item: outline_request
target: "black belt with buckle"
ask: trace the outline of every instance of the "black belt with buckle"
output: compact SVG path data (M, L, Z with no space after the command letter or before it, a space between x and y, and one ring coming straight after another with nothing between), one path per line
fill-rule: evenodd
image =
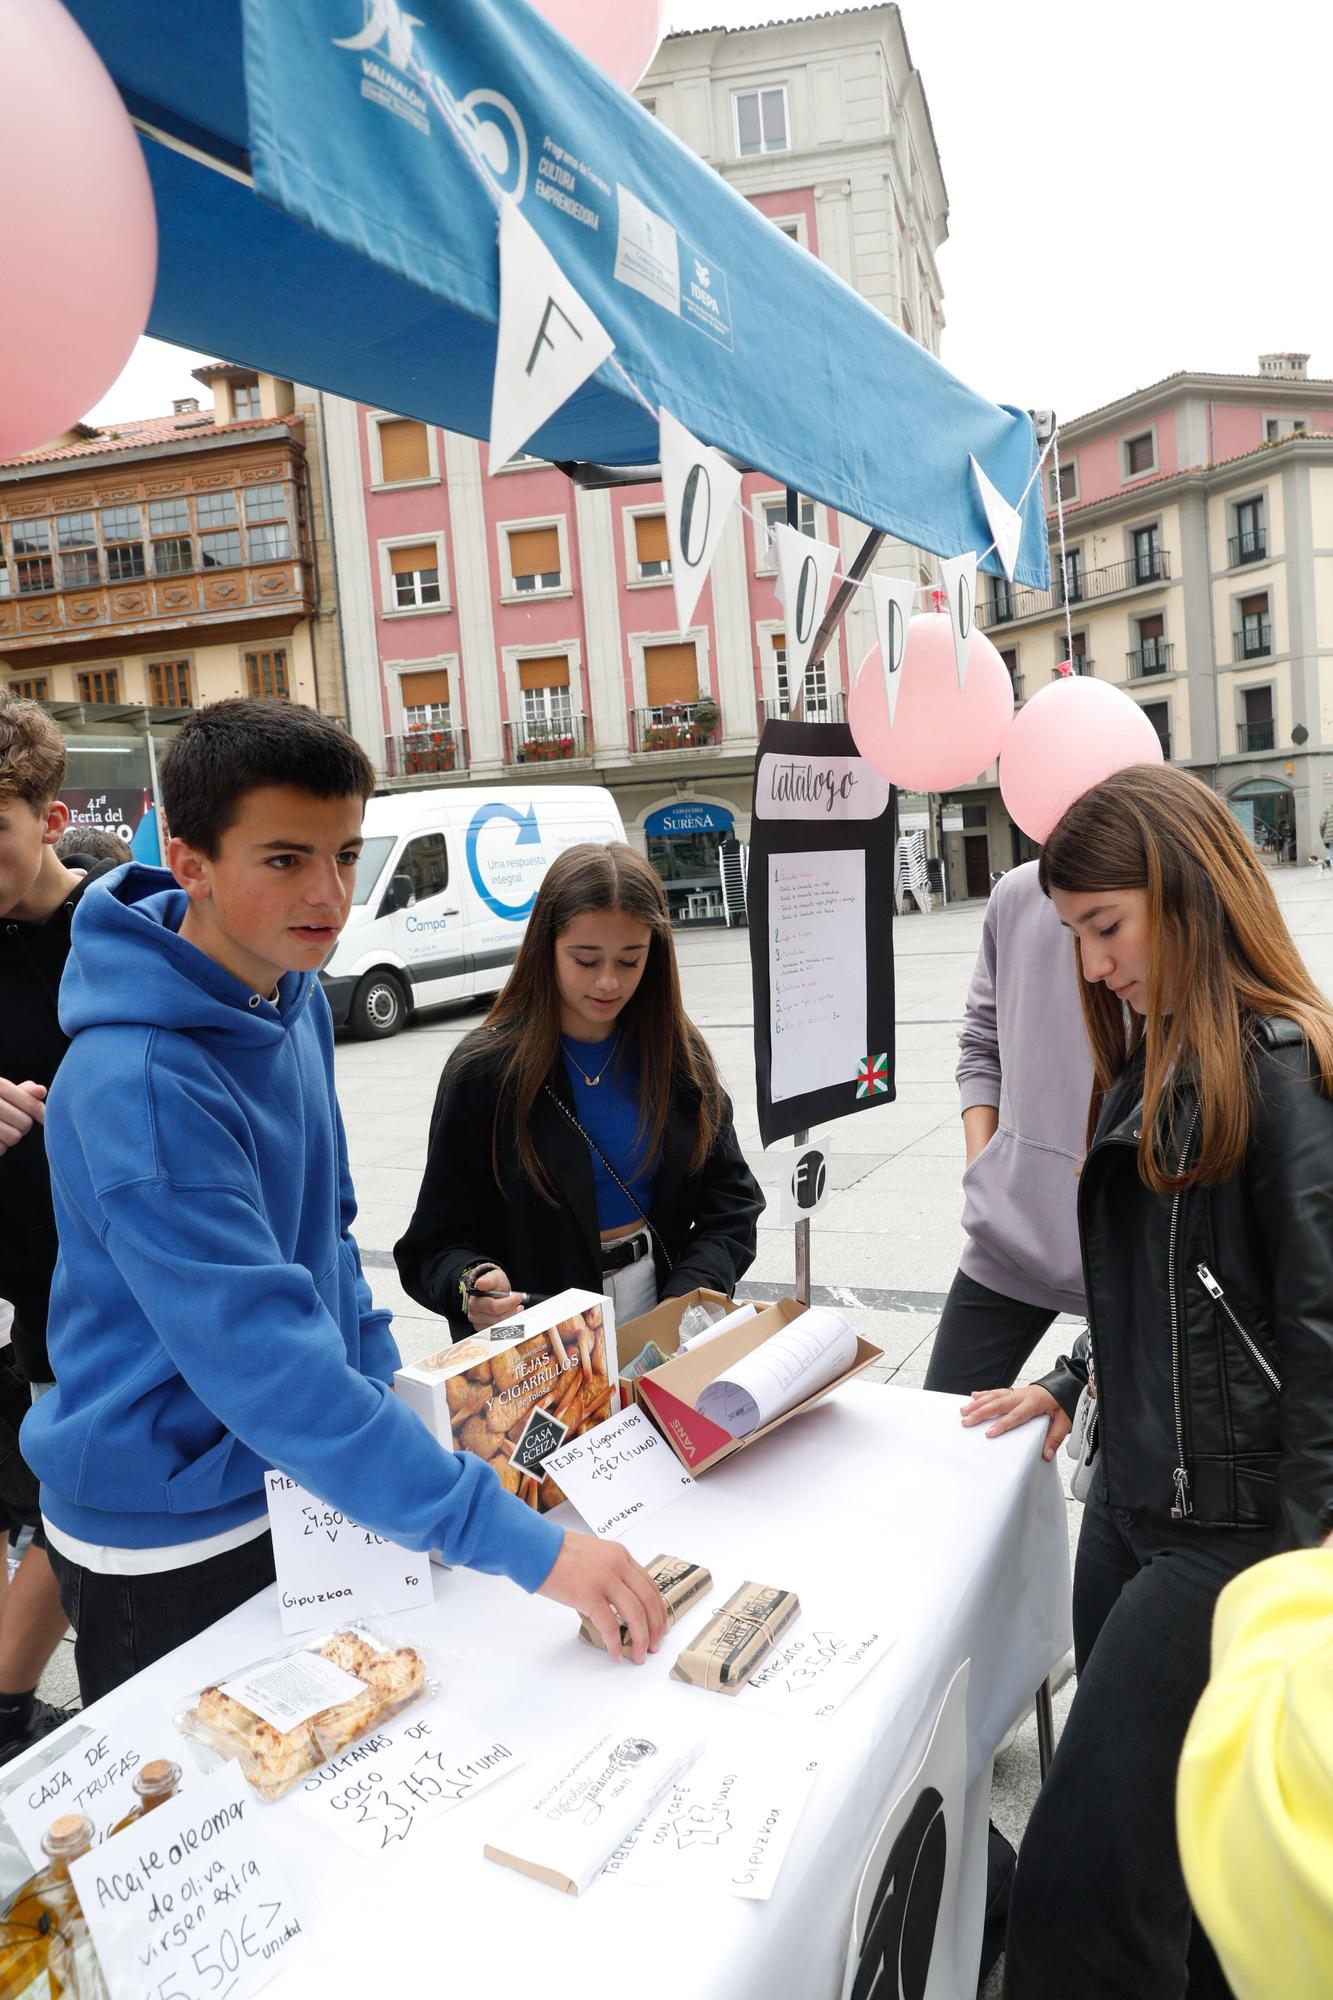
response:
M647 1230L640 1229L630 1236L602 1246L602 1269L605 1276L626 1268L652 1252Z

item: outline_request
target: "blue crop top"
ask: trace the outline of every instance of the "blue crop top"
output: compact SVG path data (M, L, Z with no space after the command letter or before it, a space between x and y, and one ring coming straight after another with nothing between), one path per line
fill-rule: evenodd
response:
M651 1209L659 1158L640 1164L637 1060L628 1052L615 1047L615 1034L595 1043L560 1037L578 1121L607 1156L645 1214ZM613 1180L596 1152L590 1150L599 1229L603 1232L639 1222L641 1218ZM587 1077L601 1077L598 1083L589 1085Z

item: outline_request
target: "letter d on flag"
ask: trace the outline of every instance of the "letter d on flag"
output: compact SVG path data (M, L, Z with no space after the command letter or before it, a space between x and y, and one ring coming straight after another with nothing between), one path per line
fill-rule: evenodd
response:
M965 688L968 658L973 634L976 568L976 553L970 553L943 560L941 564L942 576L953 634L959 691Z
M614 350L613 340L561 270L539 236L507 197L500 204L499 256L500 270L500 312L491 411L489 469L495 473L514 455Z
M741 483L741 475L715 451L703 445L665 409L659 409L660 458L678 629L684 632L690 624Z
M893 726L901 684L909 622L916 608L917 586L907 580L871 575L871 586L875 626L884 681L889 727Z

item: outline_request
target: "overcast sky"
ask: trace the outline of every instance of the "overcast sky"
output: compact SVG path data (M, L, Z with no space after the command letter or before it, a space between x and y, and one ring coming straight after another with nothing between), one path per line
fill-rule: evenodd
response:
M909 48L924 84L950 199L949 240L939 255L947 324L941 358L958 374L993 399L1073 416L1180 368L1253 373L1261 350L1309 351L1311 374L1333 376L1333 260L1328 243L1332 191L1326 92L1333 77L1333 6L1326 0L1118 0L1100 12L1055 0L901 0ZM163 413L176 395L205 394L188 374L202 357L145 340L115 386L90 414L94 422ZM817 11L772 0L669 0L672 27L738 26Z

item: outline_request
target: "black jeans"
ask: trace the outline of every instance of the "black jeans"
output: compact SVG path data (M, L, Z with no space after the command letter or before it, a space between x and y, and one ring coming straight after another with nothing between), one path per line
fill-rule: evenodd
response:
M959 1270L955 1275L935 1337L924 1386L928 1390L966 1396L976 1389L1012 1386L1024 1363L1058 1314L1055 1310L1029 1305L988 1289Z
M1020 1849L1006 1941L1006 2000L1183 2000L1218 2000L1229 1992L1202 1928L1193 1924L1178 1853L1175 1826L1175 1783L1185 1731L1208 1677L1211 1626L1217 1597L1231 1578L1270 1552L1272 1531L1199 1527L1190 1522L1149 1522L1109 1508L1095 1491L1085 1507L1074 1580L1074 1628L1078 1689Z
M136 1576L107 1575L76 1565L52 1546L49 1551L64 1611L76 1633L75 1663L83 1703L90 1704L251 1598L276 1578L271 1538L267 1531L240 1547L186 1567Z

